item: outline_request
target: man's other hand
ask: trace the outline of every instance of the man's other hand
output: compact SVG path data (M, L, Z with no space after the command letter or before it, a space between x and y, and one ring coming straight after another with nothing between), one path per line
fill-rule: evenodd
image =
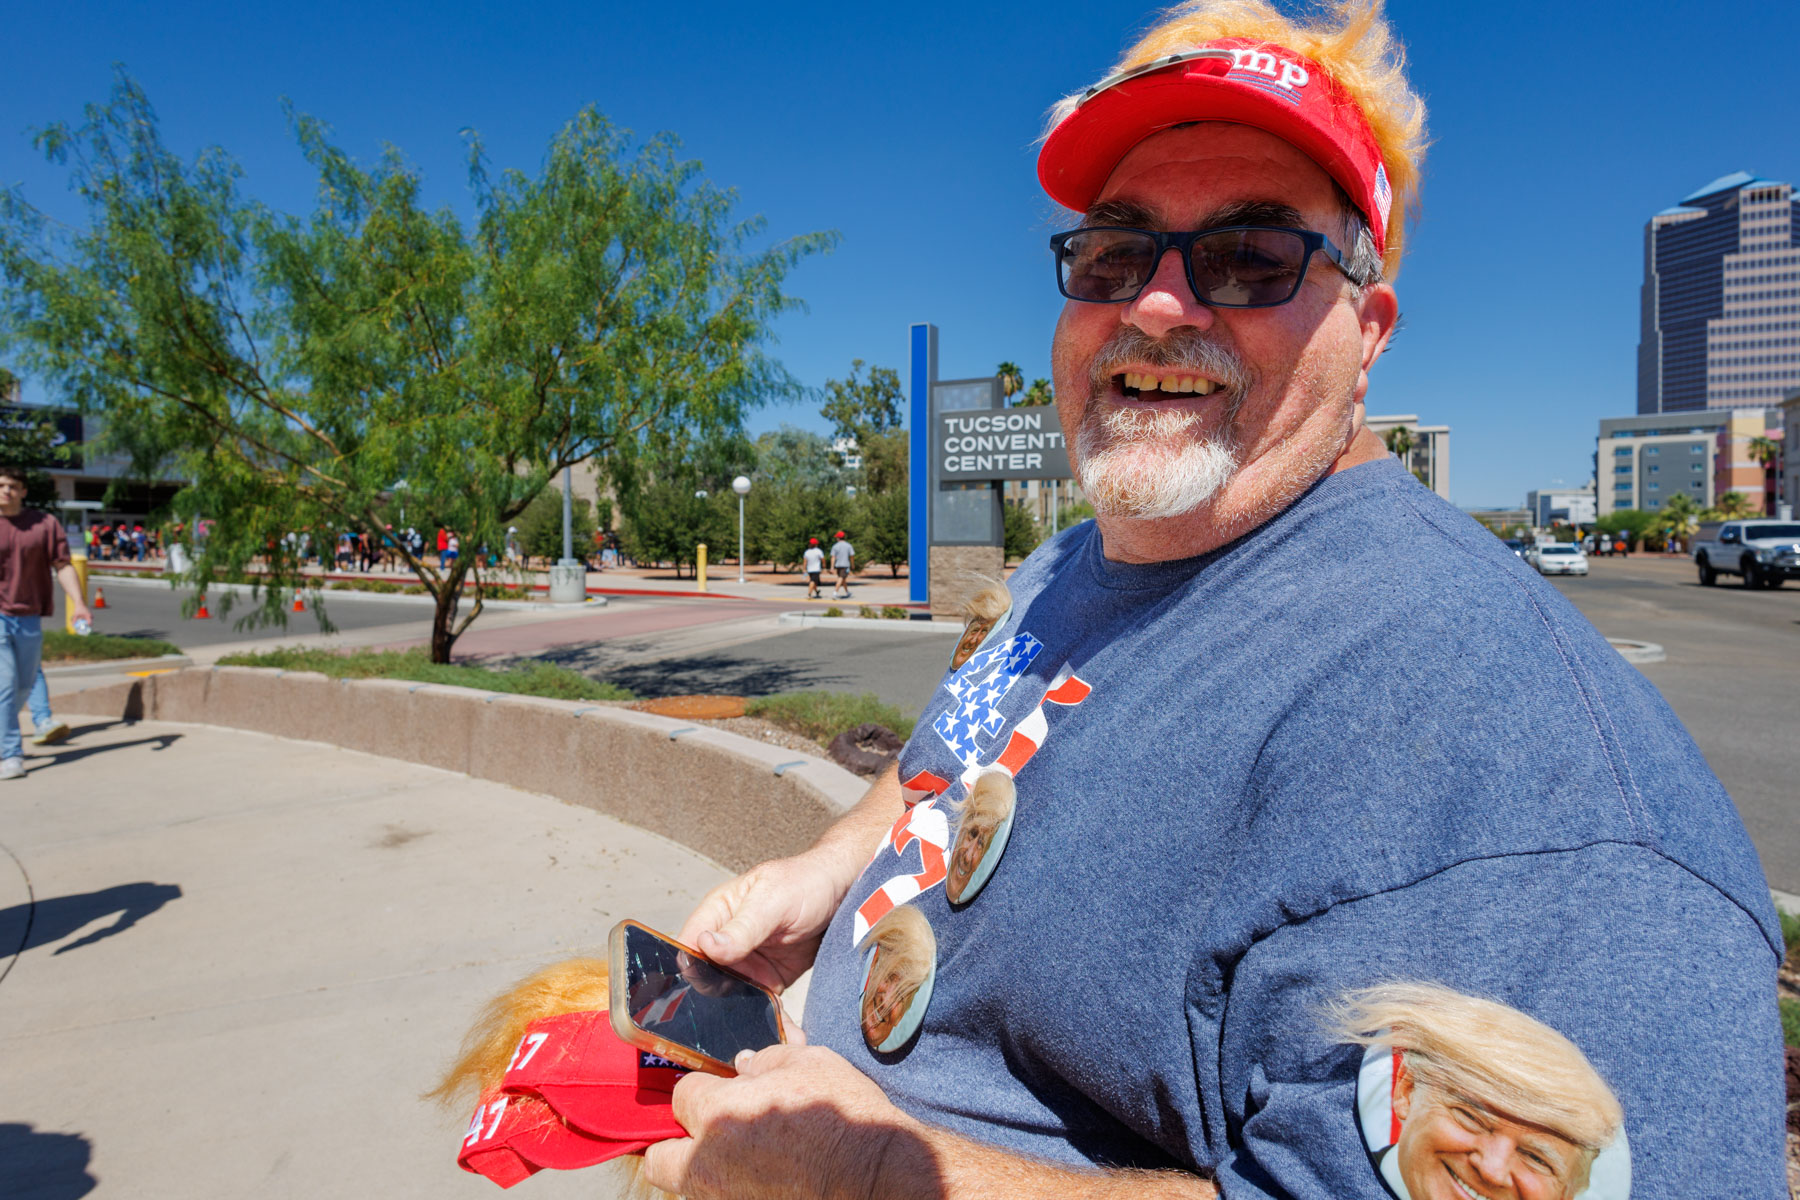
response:
M673 1115L691 1136L654 1144L644 1155L643 1179L651 1185L692 1200L729 1197L735 1200L794 1195L864 1197L875 1194L882 1175L923 1160L917 1150L890 1159L888 1152L896 1137L918 1145L922 1127L889 1102L874 1083L836 1053L819 1047L783 1045L739 1056L735 1080L694 1072L675 1085Z
M710 891L682 927L677 939L698 949L714 962L725 965L779 993L811 966L821 940L841 898L844 886L835 873L803 856L766 862Z

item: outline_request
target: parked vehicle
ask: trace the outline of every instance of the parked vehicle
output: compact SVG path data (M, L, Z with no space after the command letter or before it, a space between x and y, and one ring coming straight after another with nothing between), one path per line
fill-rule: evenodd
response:
M1800 522L1752 519L1701 523L1695 538L1692 553L1702 586L1715 586L1719 575L1730 574L1739 575L1745 588L1780 587L1788 578L1800 578Z
M1549 543L1539 545L1536 549L1535 566L1542 575L1562 574L1567 575L1587 575L1589 571L1588 557L1579 546L1571 543Z

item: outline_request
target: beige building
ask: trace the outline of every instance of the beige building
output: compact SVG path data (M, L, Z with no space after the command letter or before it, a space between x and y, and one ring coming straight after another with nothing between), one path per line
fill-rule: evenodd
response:
M1445 425L1422 426L1416 413L1403 415L1367 416L1365 422L1368 428L1385 439L1392 429L1406 427L1412 435L1413 444L1407 456L1406 465L1433 491L1448 502L1450 495L1449 427Z
M1726 492L1739 491L1755 509L1763 506L1766 493L1765 468L1750 452L1750 443L1758 436L1771 436L1780 429L1780 408L1698 410L1601 420L1597 447L1598 507L1600 517L1625 509L1657 511L1675 494L1684 494L1699 507L1712 507Z

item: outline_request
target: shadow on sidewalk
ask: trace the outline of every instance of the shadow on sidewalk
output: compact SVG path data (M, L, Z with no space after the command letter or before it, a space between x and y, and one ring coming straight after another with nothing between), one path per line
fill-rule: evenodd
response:
M82 747L71 746L48 753L37 753L26 758L27 776L57 765L76 761L93 755L147 746L156 751L165 750L185 735L178 733L154 735L134 740ZM87 725L73 728L69 737L74 738L86 733L100 732L122 724L132 724L133 722L120 721L99 725Z
M71 1133L39 1132L23 1122L0 1122L0 1194L12 1200L74 1200L92 1193L98 1182L88 1169L92 1158L92 1148L85 1136Z
M121 933L183 894L180 886L143 881L116 886L89 893L35 900L0 910L0 951L9 957L25 951L57 942L94 922L116 913L115 921L53 951L57 955ZM0 1162L6 1162L5 1150L0 1147ZM13 1194L0 1189L0 1196Z

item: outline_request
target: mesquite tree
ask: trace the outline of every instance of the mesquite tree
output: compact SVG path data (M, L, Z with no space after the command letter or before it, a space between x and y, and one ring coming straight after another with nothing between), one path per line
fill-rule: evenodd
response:
M477 140L469 144L474 220L425 205L420 177L394 149L370 166L355 163L314 119L290 113L300 151L319 177L317 206L305 216L282 214L241 194L238 168L216 148L185 164L165 147L146 95L121 74L109 103L39 132L37 142L87 208L84 227L54 225L16 193L0 194L0 336L15 365L35 372L65 400L101 417L105 445L129 455L136 475L185 481L172 514L190 529L205 521L189 583L247 576L259 603L251 619L279 621L302 576L296 531L328 550L339 531L445 526L460 534L464 551L447 570L394 539L402 556L436 600L431 657L448 662L455 640L480 613L484 581L475 551L485 544L497 560L507 526L565 466L595 458L605 478L669 429L735 429L749 407L793 385L762 351L770 320L797 303L782 290L788 270L832 239L815 233L753 251L758 222L732 223L733 194L710 185L667 135L639 143L591 108L581 111L554 139L537 174L490 171ZM465 582L474 604L458 617Z

